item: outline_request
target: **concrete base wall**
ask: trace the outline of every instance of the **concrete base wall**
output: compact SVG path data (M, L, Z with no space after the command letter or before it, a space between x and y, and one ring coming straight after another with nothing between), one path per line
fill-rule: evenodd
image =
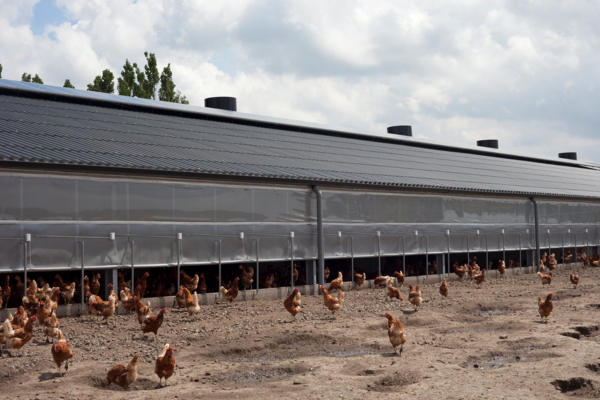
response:
M282 287L278 288L268 289L250 290L245 291L240 290L239 294L235 301L247 301L263 299L273 300L286 298L290 294L292 289L289 287ZM424 284L441 283L444 278L443 274L431 274L433 275L411 276L405 278L405 286L409 285ZM59 305L57 311L57 316L60 318L67 316L74 317L87 314L87 310L79 304L73 304L69 305ZM169 297L149 298L144 298L142 302L150 301L151 306L154 314L162 307L172 308L176 306L175 296L167 296ZM220 298L220 293L210 293L206 294L197 294L201 304L215 304L219 302L226 302L226 300ZM535 267L522 267L521 269L517 268L507 269L504 276L512 276L535 273ZM357 290L361 290L369 288L375 288L374 280L369 280L359 287L354 287L353 282L344 282L343 287L343 291ZM318 286L308 285L298 286L300 293L304 296L310 296L321 295L318 290ZM0 322L2 322L11 315L15 313L17 309L0 309ZM557 264L557 270L565 269L566 270L583 267L582 263L574 263L565 265ZM486 271L486 279L498 278L501 274L496 270ZM460 279L456 274L452 273L446 277L447 282L456 281ZM120 305L117 311L120 314L126 312ZM469 279L467 275L464 279ZM327 289L328 284L324 285Z

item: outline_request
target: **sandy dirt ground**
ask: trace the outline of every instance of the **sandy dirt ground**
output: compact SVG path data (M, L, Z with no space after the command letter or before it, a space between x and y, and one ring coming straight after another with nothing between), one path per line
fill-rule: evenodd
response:
M183 310L169 309L157 340L152 337L143 338L135 315L122 315L112 318L107 325L89 317L64 318L59 322L75 355L66 376L59 376L51 355L51 344L46 343L40 328L36 327L33 340L23 348L22 356L0 358L0 397L13 399L104 398L116 399L189 398L225 399L240 398L336 399L389 398L454 399L496 398L517 399L556 399L571 396L582 398L600 397L600 269L579 269L581 285L575 290L569 280L569 270L556 271L552 287L543 287L537 275L521 275L508 278L488 279L478 290L469 279L450 283L450 296L443 301L438 291L439 283L422 286L424 303L416 313L407 301L386 301L385 289L368 289L346 292L342 310L333 319L320 297L303 297L302 311L294 322L279 300L262 300L203 306L199 318L190 318ZM135 353L141 354L138 380L126 391L115 385L107 386L107 370L118 364L126 364ZM173 347L178 369L166 387L158 388L158 377L153 373L156 356L167 342ZM394 354L387 335L386 310L402 320L408 339L401 356ZM541 323L536 298L554 292L554 309L548 323ZM408 290L405 286L400 292L406 299Z

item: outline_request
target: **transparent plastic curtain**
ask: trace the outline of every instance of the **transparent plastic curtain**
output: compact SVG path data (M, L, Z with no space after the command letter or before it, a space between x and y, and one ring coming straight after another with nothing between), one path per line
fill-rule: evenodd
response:
M314 259L317 255L316 218L316 197L310 188L254 187L236 185L72 177L35 176L24 174L0 174L0 220L3 224L0 240L0 270L19 270L24 265L22 239L27 232L32 235L29 256L33 268L80 268L78 241L85 241L85 266L90 268L114 265L131 265L128 240L135 241L135 265L174 265L177 261L177 234L182 233L182 265L218 263L218 247L214 242L221 240L221 262L255 261L257 240L260 260L290 260L292 253L292 231L294 259ZM499 251L504 247L508 250L518 250L520 237L522 250L534 248L533 207L527 199L507 199L328 190L322 187L326 258L351 257L349 237L353 239L352 251L357 258L384 255L418 254L448 252L448 241L452 252ZM540 242L542 247L561 248L564 236L565 247L574 246L576 234L578 247L598 245L600 205L591 203L563 202L540 202ZM112 231L117 234L115 242L107 239Z

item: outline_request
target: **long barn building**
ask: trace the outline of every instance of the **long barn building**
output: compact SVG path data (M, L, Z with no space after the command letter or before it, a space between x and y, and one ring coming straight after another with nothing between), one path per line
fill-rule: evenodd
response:
M512 154L484 147L462 147L425 141L393 133L367 134L351 130L232 112L232 98L219 99L227 109L174 104L0 79L0 285L6 276L44 276L50 281L57 272L77 280L82 269L101 273L103 284L117 279L117 270L131 281L148 270L155 279L147 288L158 295L173 291L178 283L177 267L191 275L204 273L209 292L238 275L240 264L252 266L259 286L291 286L292 264L299 270L298 284L316 284L324 271L343 271L345 280L351 280L351 270L365 272L368 278L400 269L411 275L448 272L452 263L476 256L482 266L501 258L515 265L534 265L537 239L541 252L584 251L588 254L598 253L600 212L600 165L559 158Z

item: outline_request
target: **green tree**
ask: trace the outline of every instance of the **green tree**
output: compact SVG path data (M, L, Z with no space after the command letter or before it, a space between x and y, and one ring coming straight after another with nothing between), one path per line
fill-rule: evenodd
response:
M0 65L0 80L2 77L2 68L3 70L1 63Z
M37 73L33 78L32 75L27 73L23 73L21 79L21 81L26 82L36 83L39 84L43 84L43 82Z
M75 89L75 88L71 83L69 79L66 79L63 86L65 88L71 88Z
M167 67L164 68L162 73L160 77L160 87L158 92L159 100L163 101L170 102L185 104L189 104L185 96L181 95L180 91L175 91L176 86L173 81L172 76L172 72L170 68L170 62Z
M145 52L144 54L146 58L146 64L144 67L146 80L143 87L145 93L149 98L156 99L156 87L160 80L159 72L157 66L157 61L154 53Z
M87 91L93 91L107 93L114 93L114 75L109 69L105 69L102 73L102 75L96 76L93 83L87 85Z
M126 58L126 62L121 72L121 76L118 80L117 85L118 94L125 96L133 96L137 89L137 86L135 69L138 65L134 63L133 66Z

